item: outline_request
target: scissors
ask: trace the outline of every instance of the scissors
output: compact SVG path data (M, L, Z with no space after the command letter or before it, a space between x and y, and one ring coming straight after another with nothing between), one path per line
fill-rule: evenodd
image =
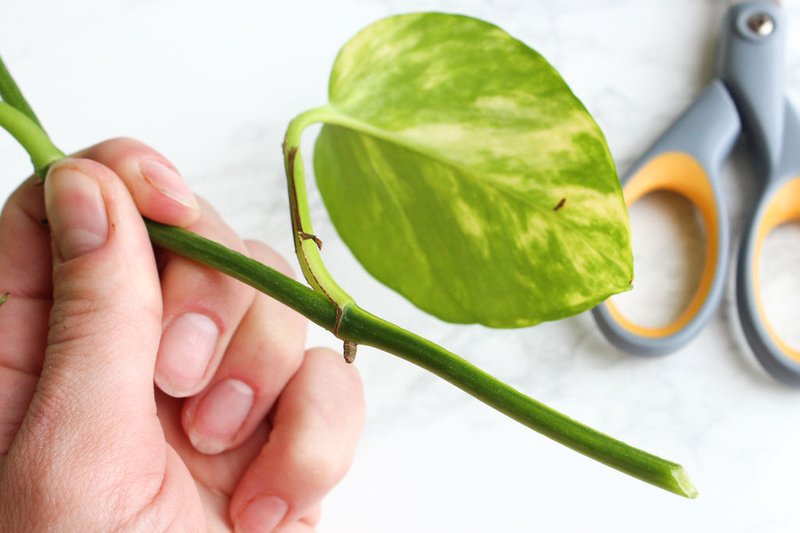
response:
M778 380L800 387L800 351L791 347L780 338L766 317L759 287L759 259L765 236L780 224L800 220L800 115L784 95L783 57L787 17L775 2L756 1L734 5L729 10L722 30L715 78L694 102L653 145L622 180L625 201L629 206L648 193L661 190L678 193L698 208L706 233L705 261L699 284L688 305L672 323L662 327L643 327L626 318L609 299L594 309L593 314L601 330L612 343L623 350L642 355L661 355L678 349L695 337L708 321L719 304L724 289L730 242L729 224L719 179L721 167L739 136L744 134L761 180L762 187L740 245L736 273L736 299L738 314L746 339L761 365Z

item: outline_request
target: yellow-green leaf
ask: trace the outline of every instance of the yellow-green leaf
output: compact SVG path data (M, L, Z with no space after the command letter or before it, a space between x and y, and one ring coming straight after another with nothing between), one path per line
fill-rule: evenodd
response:
M448 321L504 327L524 326L577 313L629 287L633 274L627 214L612 158L599 127L552 66L542 56L494 25L470 17L433 13L388 17L359 32L339 53L330 80L329 115L315 145L315 172L318 185L335 227L357 258L370 273L429 313Z

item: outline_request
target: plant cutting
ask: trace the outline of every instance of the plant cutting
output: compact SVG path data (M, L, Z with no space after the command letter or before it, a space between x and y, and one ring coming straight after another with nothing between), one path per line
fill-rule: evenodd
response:
M329 104L300 115L288 126L284 150L293 232L299 261L310 288L236 252L187 231L145 221L153 243L235 277L295 309L342 340L345 358L352 362L358 344L374 346L425 368L507 415L557 441L617 469L672 492L693 498L696 493L683 468L590 429L495 379L449 351L361 309L329 273L322 262L321 240L314 232L308 211L301 137L310 124L323 123L314 152L314 173L332 220L355 256L374 276L429 313L455 323L479 323L495 327L523 327L577 313L630 286L632 271L627 217L612 159L600 130L557 72L537 53L493 25L468 17L428 13L389 17L360 32L341 50L331 73ZM65 155L52 143L6 69L0 66L0 122L30 154L37 175L45 177L48 167Z

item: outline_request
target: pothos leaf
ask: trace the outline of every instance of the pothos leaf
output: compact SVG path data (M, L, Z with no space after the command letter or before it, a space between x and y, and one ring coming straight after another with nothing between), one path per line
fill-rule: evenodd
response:
M631 286L632 262L627 213L612 159L599 127L551 65L542 56L494 25L470 17L433 13L391 16L364 29L340 50L330 78L329 115L315 145L315 173L319 189L336 228L359 261L374 276L403 295L420 308L447 321L503 327L525 326L578 313Z

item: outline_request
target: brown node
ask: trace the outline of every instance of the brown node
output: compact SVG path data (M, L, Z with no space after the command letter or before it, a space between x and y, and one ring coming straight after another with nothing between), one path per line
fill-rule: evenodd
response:
M323 243L321 239L316 236L316 235L302 231L299 231L298 234L299 237L304 240L313 240L317 246L320 251L322 250Z

